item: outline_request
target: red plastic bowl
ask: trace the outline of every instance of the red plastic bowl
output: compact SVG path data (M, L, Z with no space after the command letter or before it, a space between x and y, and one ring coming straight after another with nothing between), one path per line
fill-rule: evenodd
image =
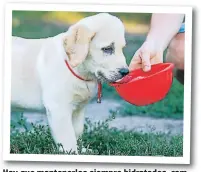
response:
M165 97L169 90L172 84L173 78L173 71L174 65L171 63L162 63L158 64L152 65L151 69L149 72L145 72L140 69L135 70L131 72L127 75L120 81L115 83L109 84L114 87L119 95L126 101L132 104L139 106L143 106L151 104L157 102L161 100Z

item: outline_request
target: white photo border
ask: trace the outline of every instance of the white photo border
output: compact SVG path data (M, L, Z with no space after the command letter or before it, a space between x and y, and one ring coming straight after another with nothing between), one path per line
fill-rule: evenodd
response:
M190 153L191 111L191 73L192 65L191 67L192 59L192 7L164 6L133 6L135 5L95 4L92 5L88 4L75 4L71 3L65 4L47 4L35 3L31 4L21 3L10 3L6 5L5 12L5 32L4 75L4 92L3 121L3 161L38 161L61 162L91 162L114 163L127 163L168 164L190 164ZM12 10L48 11L60 11L83 12L115 12L138 13L178 13L185 14L185 65L184 88L184 109L183 152L183 157L170 157L128 156L112 156L90 155L59 155L37 154L10 154L10 119L11 117L10 113L11 91L11 52L12 48L11 46L12 24Z

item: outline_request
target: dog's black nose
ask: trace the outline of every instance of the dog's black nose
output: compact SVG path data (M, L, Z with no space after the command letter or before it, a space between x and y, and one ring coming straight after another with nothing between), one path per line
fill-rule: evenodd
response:
M119 73L123 76L127 75L129 73L129 69L127 68L121 68L119 71Z

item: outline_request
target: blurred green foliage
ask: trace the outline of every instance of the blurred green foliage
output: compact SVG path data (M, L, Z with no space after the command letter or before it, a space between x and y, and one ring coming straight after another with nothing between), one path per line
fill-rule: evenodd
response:
M172 87L169 93L164 100L148 106L142 107L137 107L122 101L122 99L118 95L113 88L105 84L103 86L103 92L104 98L114 99L123 102L120 109L121 115L150 115L156 117L179 118L183 118L183 92L184 90L183 85L181 85L175 78ZM68 29L69 25L68 23L60 23L55 19L50 21L46 16L52 12L44 12L36 11L38 12L30 11L13 11L13 20L12 35L28 38L41 38L53 36L65 31ZM142 34L136 33L126 33L126 37L127 45L124 49L124 53L126 57L128 65L132 57L135 52L142 44L146 37L146 33ZM139 23L148 25L149 23L151 14L114 13L114 15L118 16L122 21L126 20L127 23L134 24ZM96 13L79 13L79 16L82 15L83 17L91 15ZM71 13L71 18L74 14L75 18L78 13Z

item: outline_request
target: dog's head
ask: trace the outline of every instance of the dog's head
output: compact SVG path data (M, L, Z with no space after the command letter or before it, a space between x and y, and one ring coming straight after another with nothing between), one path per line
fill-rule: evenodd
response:
M86 18L74 25L68 30L67 34L64 39L64 47L67 54L69 58L70 63L73 67L82 66L82 69L85 68L84 70L88 72L89 75L93 76L100 81L113 82L120 79L124 76L129 72L123 52L123 48L126 43L124 34L125 34L123 23L116 17L106 13L102 13L97 15Z

